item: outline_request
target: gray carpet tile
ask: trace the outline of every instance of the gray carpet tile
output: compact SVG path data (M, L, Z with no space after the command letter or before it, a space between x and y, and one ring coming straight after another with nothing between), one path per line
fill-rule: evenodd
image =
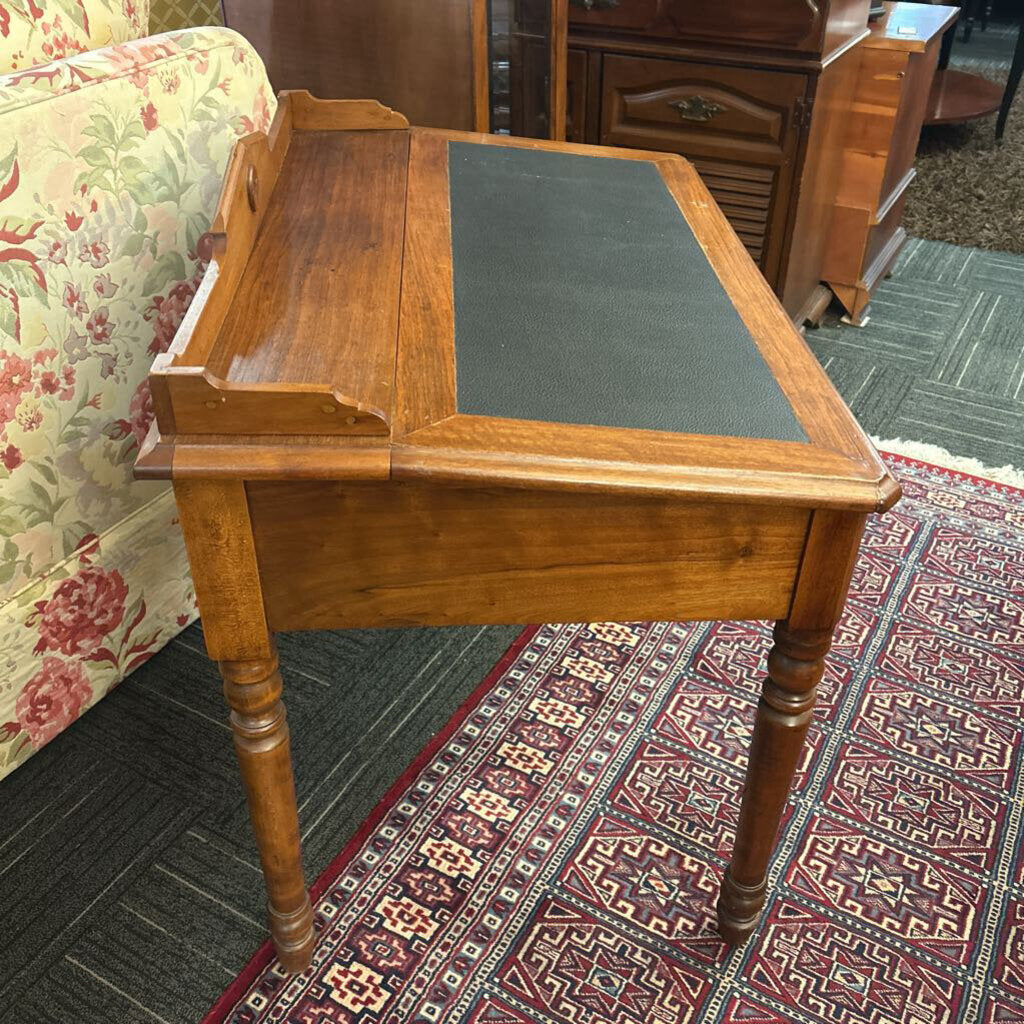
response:
M955 246L948 243L911 239L900 256L890 279L883 281L871 303L868 322L861 328L848 327L830 317L820 329L808 332L808 342L867 431L885 438L896 437L939 444L957 455L975 457L990 465L1024 464L1024 256Z
M225 717L217 670L204 654L201 627L186 630L54 742L0 784L0 1020L5 1024L107 1024L158 1021L181 1024L198 1021L265 938L263 887ZM519 626L294 634L280 637L308 877L319 875L402 771L472 692L519 632Z
M0 786L0 1024L196 1024L265 938L262 887L215 668L206 658L199 625L186 631ZM1020 322L1024 258L912 240L879 292L865 329L828 325L808 334L811 345L867 430L944 444L958 454L1024 465L1024 389L1014 375L1024 368ZM329 863L398 775L479 683L519 631L517 626L292 634L279 637L293 747L307 874L312 881Z

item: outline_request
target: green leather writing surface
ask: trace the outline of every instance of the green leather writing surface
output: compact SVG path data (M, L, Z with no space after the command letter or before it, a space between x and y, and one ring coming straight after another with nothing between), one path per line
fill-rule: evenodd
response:
M452 141L449 148L458 412L496 417L806 442L805 434L653 163Z

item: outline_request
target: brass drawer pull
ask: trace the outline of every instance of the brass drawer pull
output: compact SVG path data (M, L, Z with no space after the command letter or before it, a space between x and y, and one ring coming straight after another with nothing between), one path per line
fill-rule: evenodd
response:
M687 120L701 122L709 121L718 114L725 112L725 108L699 95L695 95L685 99L668 102L668 106L676 110L681 118Z
M613 9L619 6L619 0L570 0L570 5L582 8L587 11L598 10L606 10Z

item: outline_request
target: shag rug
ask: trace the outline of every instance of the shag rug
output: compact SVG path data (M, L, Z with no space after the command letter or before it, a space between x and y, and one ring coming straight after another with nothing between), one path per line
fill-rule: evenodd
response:
M288 980L265 946L206 1018L206 1023L355 1021L359 1024L686 1024L690 1022L927 1024L1024 1022L1024 491L905 458L892 457L906 497L868 531L771 872L764 923L745 948L730 953L713 931L713 905L735 828L746 751L770 635L766 623L603 623L527 629L464 708L401 779L314 887L320 941L307 973Z
M995 115L958 124L926 126L922 133L915 163L917 177L910 187L902 223L910 235L995 251L1024 253L1024 88L1019 89L1011 110L1002 142L995 141ZM960 30L953 47L951 65L1005 85L1020 24L1019 18L1015 24L991 24L986 32L975 31L970 42L964 44Z

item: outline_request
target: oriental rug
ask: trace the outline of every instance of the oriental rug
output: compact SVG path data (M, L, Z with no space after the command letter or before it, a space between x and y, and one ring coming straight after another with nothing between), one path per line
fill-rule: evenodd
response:
M771 633L764 623L601 623L545 626L526 630L476 693L397 784L313 888L320 938L310 970L287 979L265 945L206 1018L206 1024L353 1022L357 1024L790 1024L1024 1023L1024 776L1024 491L905 458L890 457L906 497L868 530L770 875L770 894L762 926L746 946L730 953L713 931L714 899L735 828L746 751Z

